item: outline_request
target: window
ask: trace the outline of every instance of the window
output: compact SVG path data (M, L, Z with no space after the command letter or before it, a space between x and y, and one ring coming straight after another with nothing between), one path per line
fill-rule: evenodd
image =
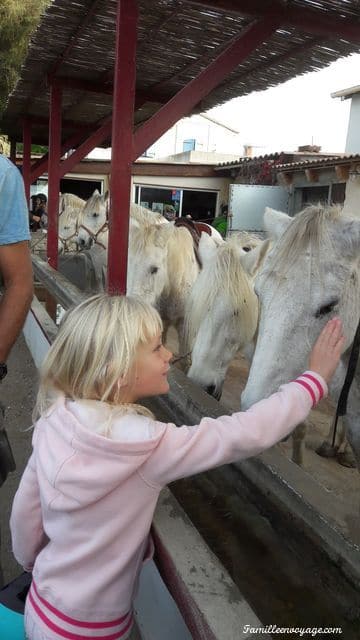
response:
M183 152L185 152L195 150L196 142L196 140L194 139L188 139L183 141Z

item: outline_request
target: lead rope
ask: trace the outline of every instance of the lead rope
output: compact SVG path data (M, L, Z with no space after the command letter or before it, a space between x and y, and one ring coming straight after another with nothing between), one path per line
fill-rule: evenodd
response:
M336 438L337 426L339 416L344 416L347 412L347 404L349 392L355 375L358 360L360 351L360 318L355 335L351 351L347 370L344 382L338 401L333 424L333 428L332 447L334 447Z

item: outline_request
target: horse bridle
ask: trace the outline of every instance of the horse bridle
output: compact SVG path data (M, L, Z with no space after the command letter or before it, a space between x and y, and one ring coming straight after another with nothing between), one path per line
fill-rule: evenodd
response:
M96 233L94 233L83 224L80 224L79 229L82 228L86 231L93 240L95 245L96 244L97 244L106 250L106 246L101 242L97 239L99 234L108 228L108 220L106 220Z
M68 246L68 242L78 234L78 230L76 229L74 233L68 237L66 238L61 237L63 236L58 236L58 238L63 245L63 247L64 253L69 250Z
M347 414L347 403L350 390L355 374L360 352L360 318L355 335L351 351L347 370L343 386L341 390L336 409L333 425L333 429L332 448L335 444L338 418Z

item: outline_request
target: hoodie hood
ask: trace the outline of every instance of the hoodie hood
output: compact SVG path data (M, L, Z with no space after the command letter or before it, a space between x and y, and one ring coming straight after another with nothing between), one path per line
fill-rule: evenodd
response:
M117 407L96 401L70 401L61 396L35 427L34 437L37 441L38 459L38 472L43 483L54 492L51 509L69 511L90 505L108 494L133 475L137 474L158 444L164 432L165 426L144 415L140 415L130 407L127 413Z

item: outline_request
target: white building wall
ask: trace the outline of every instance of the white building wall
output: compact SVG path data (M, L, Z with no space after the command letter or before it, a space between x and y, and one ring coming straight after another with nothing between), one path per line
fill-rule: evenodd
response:
M345 199L344 203L343 212L345 215L349 215L353 216L360 217L360 176L350 175L346 183Z
M352 96L351 101L351 105L348 128L346 143L345 153L350 154L356 154L360 153L360 93L357 93Z
M199 151L223 153L242 155L243 149L240 143L239 134L230 130L223 126L212 122L200 115L197 115L181 120L169 130L148 150L147 154L157 158L165 157L183 152L184 148L184 141L194 139L195 141L195 150Z

